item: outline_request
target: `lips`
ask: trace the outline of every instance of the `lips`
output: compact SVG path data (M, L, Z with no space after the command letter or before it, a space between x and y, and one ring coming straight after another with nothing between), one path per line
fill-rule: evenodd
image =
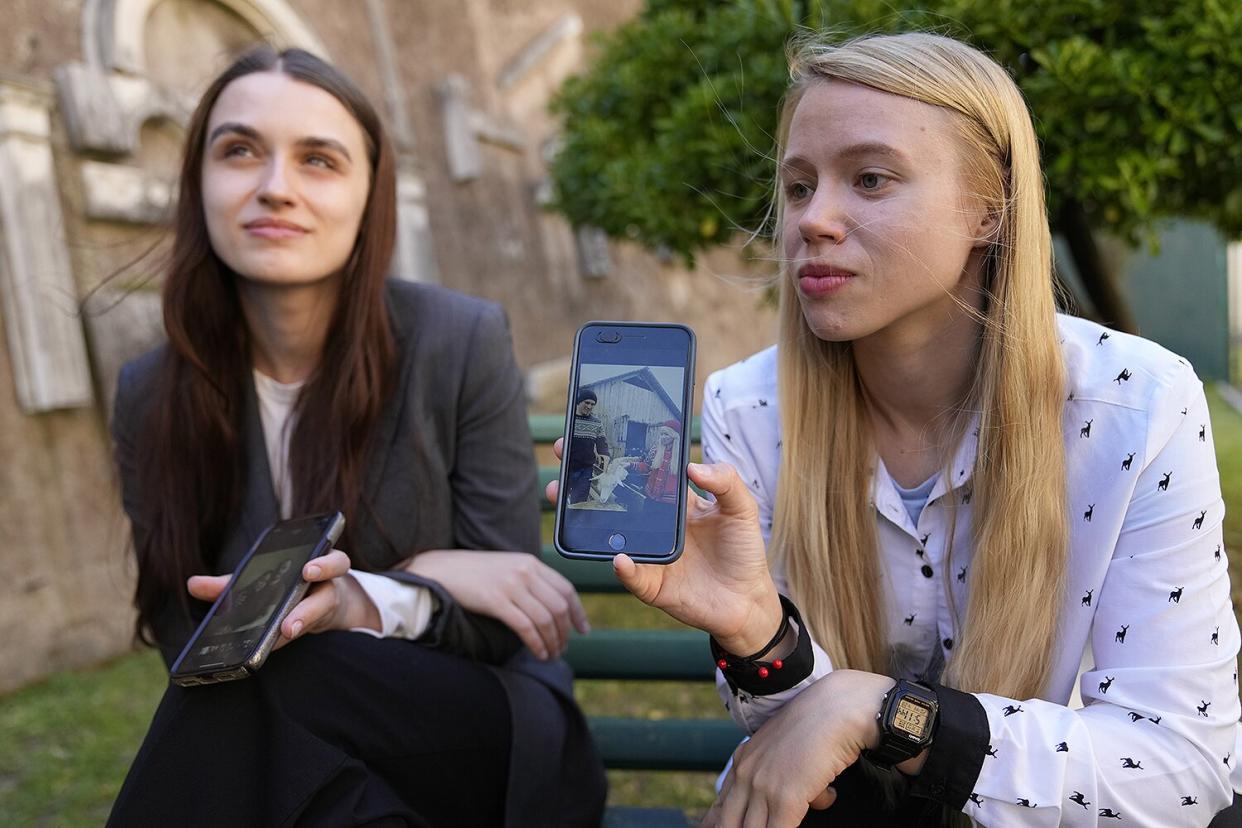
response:
M295 238L300 237L308 233L308 229L292 222L277 219L265 218L245 223L243 227L250 235L262 238L276 239Z
M798 269L798 284L800 292L808 298L814 299L825 297L839 290L857 276L854 272L832 266L812 264L807 264Z

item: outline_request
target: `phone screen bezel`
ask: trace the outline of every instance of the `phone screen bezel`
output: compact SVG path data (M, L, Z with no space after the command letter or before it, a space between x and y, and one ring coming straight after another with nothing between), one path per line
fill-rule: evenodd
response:
M681 440L675 527L671 535L672 545L659 551L629 545L624 549L614 551L606 544L609 530L599 529L596 543L568 543L565 537L567 501L568 460L563 458L559 475L560 485L554 524L554 549L566 558L609 560L621 552L642 563L670 563L679 557L684 545L687 484L686 466L689 461L696 351L696 337L688 326L672 323L590 321L581 326L575 337L565 413L563 445L567 453L573 436L574 402L582 366L586 364L632 364L667 365L683 369L680 419L681 433L687 437ZM596 334L614 331L622 333L623 339L618 343L596 342ZM656 355L674 349L681 357L675 361L652 361L672 358ZM640 345L624 340L641 337L649 333L649 340ZM620 353L626 354L622 362L617 360ZM608 354L608 359L592 358Z

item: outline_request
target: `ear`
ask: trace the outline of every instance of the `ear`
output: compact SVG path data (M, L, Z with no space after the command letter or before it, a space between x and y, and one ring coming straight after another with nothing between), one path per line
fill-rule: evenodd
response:
M981 216L975 229L974 236L975 241L974 248L987 247L996 241L996 237L1000 227L999 215L995 211L987 210Z

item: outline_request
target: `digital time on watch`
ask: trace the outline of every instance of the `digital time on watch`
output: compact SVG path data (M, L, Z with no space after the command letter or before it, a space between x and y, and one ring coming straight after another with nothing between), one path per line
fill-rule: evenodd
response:
M916 756L932 743L938 721L939 706L937 694L931 687L918 683L901 679L885 694L877 718L881 730L880 742L876 748L864 751L864 757L876 765L888 768Z

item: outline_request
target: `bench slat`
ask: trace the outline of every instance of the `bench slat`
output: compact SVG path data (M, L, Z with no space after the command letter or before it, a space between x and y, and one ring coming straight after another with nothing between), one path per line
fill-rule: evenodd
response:
M628 593L614 575L611 562L567 559L558 554L552 544L545 544L541 550L541 558L543 562L563 575L582 593L601 594Z
M601 828L695 828L682 810L674 808L647 808L628 806L609 806L605 813Z
M588 724L606 766L615 769L637 769L699 771L720 771L743 737L742 733L731 720L686 720L676 719L654 720L608 717L591 717Z
M710 682L715 680L715 667L712 662L706 633L695 630L597 629L585 636L571 635L566 658L578 679L631 680L656 680Z

